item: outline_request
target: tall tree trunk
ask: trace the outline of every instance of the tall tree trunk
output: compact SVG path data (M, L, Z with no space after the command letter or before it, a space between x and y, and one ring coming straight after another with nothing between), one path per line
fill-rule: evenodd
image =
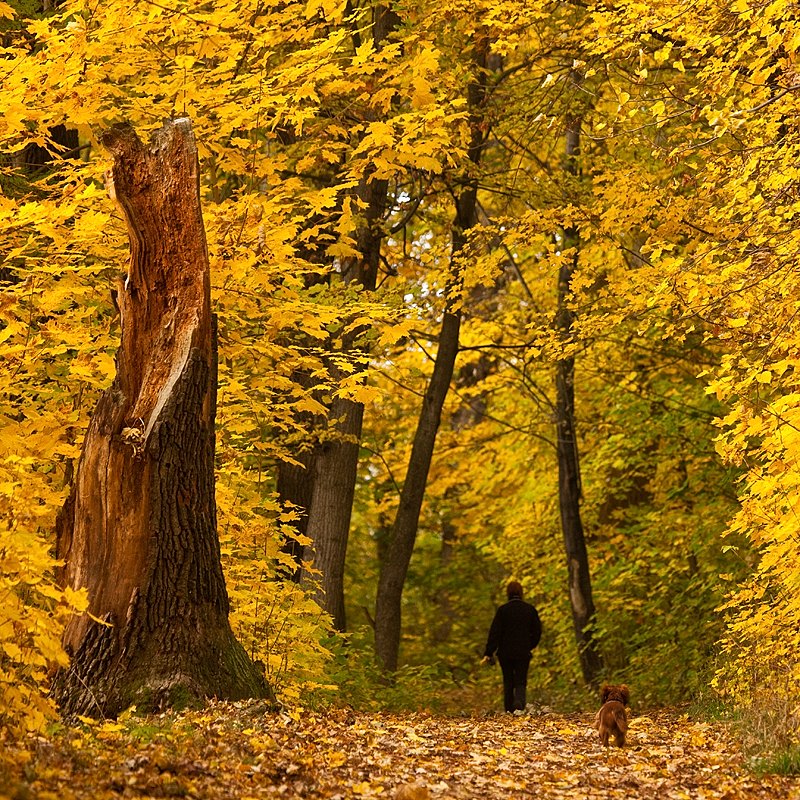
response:
M432 376L424 397L397 512L385 558L381 565L376 599L375 630L375 649L378 662L385 671L393 672L397 669L401 628L401 605L403 588L416 538L418 523L443 405L448 391L458 347L461 316L459 312L445 312L439 337L439 343Z
M329 419L333 421L326 435L326 440L315 456L314 488L307 530L314 552L314 566L320 572L318 598L321 605L332 616L334 627L341 632L346 629L344 593L344 573L352 507L356 481L364 409L363 404L344 398L336 398L329 412ZM343 264L342 274L345 281L359 283L365 291L375 291L383 235L382 222L386 209L388 186L387 180L375 180L368 174L363 176L356 191L357 196L366 206L363 219L355 235L359 256ZM375 48L379 50L400 20L386 5L377 5L373 11L372 35ZM343 347L350 347L358 332L348 337Z
M63 709L70 713L113 715L133 704L155 707L206 697L235 698L270 695L267 685L234 636L228 621L229 603L221 567L214 490L214 427L216 399L216 334L210 308L209 265L200 205L197 151L188 119L167 123L145 147L129 127L113 128L104 141L114 157L110 192L120 204L128 225L132 255L128 275L117 291L122 333L115 380L98 403L86 436L74 486L57 522L57 555L65 560L62 584L88 590L90 613L104 625L87 615L75 616L66 627L63 643L72 656L70 667L58 676L54 690Z
M390 541L381 564L376 599L375 628L375 652L378 663L385 672L390 673L397 670L402 623L402 594L416 538L419 520L443 405L448 392L458 351L461 318L460 303L461 274L456 262L466 244L467 231L476 224L478 179L474 169L464 176L456 200L456 214L452 234L452 285L446 290L447 300L439 336L439 343L432 375L424 397ZM473 168L479 165L485 142L485 131L482 125L482 108L485 97L485 71L489 42L483 42L476 47L475 60L478 76L468 89L471 131L468 155Z
M314 489L307 533L313 544L314 554L313 561L315 569L319 570L318 601L331 616L335 629L343 632L346 628L344 593L344 573L351 515L357 474L357 468L364 409L362 404L343 398L335 398L330 408L329 417L334 420L327 440L322 443L315 454L315 468Z
M582 491L575 421L574 394L575 359L571 349L574 339L574 315L570 303L572 277L577 266L580 243L579 231L574 227L564 230L564 248L572 251L572 257L560 267L558 282L558 307L555 324L568 353L556 363L556 402L557 452L559 483L559 506L568 570L569 590L574 629L584 681L591 685L595 684L603 667L590 627L595 615L587 551L580 509ZM577 160L580 144L580 117L572 116L567 120L566 139L566 169L573 176L577 175Z

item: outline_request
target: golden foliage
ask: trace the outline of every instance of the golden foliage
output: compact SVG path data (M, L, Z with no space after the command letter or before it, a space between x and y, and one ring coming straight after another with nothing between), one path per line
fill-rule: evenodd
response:
M61 646L61 635L65 619L72 613L80 613L86 609L86 595L67 589L62 591L53 582L52 575L54 564L45 543L27 528L26 521L9 512L11 497L3 496L0 505L5 512L3 516L10 524L0 547L0 731L0 740L16 738L27 732L43 732L47 723L55 717L55 707L40 689L46 684L49 671L67 665L68 659Z
M237 631L287 700L298 703L305 683L321 680L330 655L321 641L328 623L300 589L275 580L291 520L273 499L275 463L311 438L305 419L324 413L334 395L368 403L366 441L372 452L357 494L352 606L370 605L376 548L394 508L435 343L430 333L459 271L464 320L459 371L446 408L419 539L426 558L415 601L436 616L430 583L443 580L442 531L452 529L474 604L488 610L504 573L513 572L535 587L547 631L538 672L545 687L575 667L559 538L552 422L552 364L568 355L578 358L576 393L584 477L584 508L600 611L598 631L611 669L636 675L651 700L702 687L719 638L726 658L718 686L737 697L754 678L791 696L799 689L800 561L797 556L798 414L798 229L797 9L785 0L764 4L702 0L691 11L673 0L580 4L425 2L404 8L398 32L379 45L369 35L372 7L329 0L276 4L171 2L147 7L68 0L46 16L24 15L21 4L0 4L3 32L0 113L0 429L0 492L11 537L4 551L19 575L4 596L30 636L42 615L55 642L59 612L41 603L50 565L37 535L52 528L94 399L113 377L117 329L111 293L126 258L121 220L103 190L102 132L123 119L143 131L176 114L192 116L198 139L220 353L218 483L221 532ZM390 185L380 290L368 298L340 276L369 224L357 190L385 179ZM480 215L459 257L451 264L452 204L466 169L479 180ZM574 254L579 260L571 288L576 325L566 341L552 328L557 274ZM481 123L492 140L481 165L469 164L466 94L479 83L487 93ZM563 134L567 116L581 117L581 152L565 165ZM451 653L462 670L478 622L463 622ZM62 124L80 131L80 155L62 152L54 132ZM409 629L409 650L420 656L429 646L423 614ZM53 159L33 171L22 164L33 147L46 147ZM24 678L30 704L45 675L42 663ZM476 71L470 47L488 43L492 61ZM677 665L687 666L688 684L676 685ZM296 380L297 373L314 377L314 392ZM14 642L0 619L1 642Z

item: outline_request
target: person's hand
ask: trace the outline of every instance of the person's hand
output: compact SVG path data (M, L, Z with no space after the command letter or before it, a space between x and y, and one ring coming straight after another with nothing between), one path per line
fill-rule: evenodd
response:
M494 665L495 661L495 660L494 656L484 656L481 661L481 664L486 665Z

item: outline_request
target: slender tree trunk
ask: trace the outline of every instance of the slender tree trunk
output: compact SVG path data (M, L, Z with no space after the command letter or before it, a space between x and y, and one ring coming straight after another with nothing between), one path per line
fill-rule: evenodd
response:
M334 422L327 441L323 442L316 452L314 490L307 533L314 545L314 567L320 572L319 579L318 601L331 616L336 629L343 632L346 628L344 593L344 573L351 515L356 481L359 450L363 418L363 405L344 398L335 398L328 414Z
M346 629L344 593L344 573L353 499L355 490L364 409L363 404L344 398L337 398L328 413L331 424L324 443L315 456L313 493L307 530L314 552L314 567L320 572L318 598L321 605L332 616L334 627L341 632ZM364 291L375 291L383 234L382 223L387 203L388 181L370 179L371 175L364 175L355 193L366 206L363 219L356 234L359 257L344 263L342 272L344 281L360 283ZM375 48L379 49L398 23L398 18L386 5L377 5L373 12L372 34ZM359 333L350 336L344 346L348 348Z
M114 128L105 141L114 158L110 191L122 208L128 225L131 248L130 272L117 291L122 333L115 381L100 399L86 436L72 492L57 523L57 555L65 560L61 582L68 587L87 588L91 615L74 617L66 627L63 643L72 657L70 667L57 676L54 691L65 712L111 716L134 704L152 708L206 697L237 698L270 695L267 685L233 635L228 620L229 604L220 561L214 490L214 427L216 396L216 335L210 308L209 265L200 206L198 155L188 119L167 123L145 146L130 128Z
M557 453L559 480L559 504L563 536L568 568L570 601L572 608L574 629L584 681L588 684L595 684L602 669L602 663L589 627L594 620L595 615L586 544L580 509L582 492L574 410L574 385L575 361L572 353L574 314L570 306L571 285L572 277L577 266L580 238L576 227L564 230L564 248L572 251L572 257L560 267L558 283L558 306L556 326L569 353L556 363L556 401ZM572 116L567 122L566 139L567 171L577 175L576 159L579 153L581 119Z
M402 594L417 534L418 524L442 410L452 377L458 349L461 318L460 303L456 299L460 295L461 277L457 261L466 244L467 231L475 225L477 217L477 175L473 172L465 175L456 199L456 215L452 235L452 284L446 292L448 298L442 321L433 372L424 397L390 541L381 565L376 599L375 630L375 652L378 663L385 672L390 673L397 670L402 623ZM482 43L476 50L475 58L479 76L468 88L468 101L470 110L471 136L468 154L472 167L478 167L486 140L481 113L485 95L485 69L489 43Z
M401 604L403 588L415 542L419 518L442 409L449 388L458 347L461 313L445 312L439 338L439 345L432 376L423 401L399 505L385 559L381 564L376 602L375 651L380 665L386 672L394 672L397 668L401 627Z

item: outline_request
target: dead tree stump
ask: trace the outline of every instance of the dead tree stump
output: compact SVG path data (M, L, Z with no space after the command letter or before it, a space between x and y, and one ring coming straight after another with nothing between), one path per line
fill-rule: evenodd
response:
M99 401L88 428L73 489L57 521L57 554L64 561L62 584L88 590L90 615L75 616L65 629L64 644L71 656L71 666L57 675L53 690L65 713L112 716L133 704L155 708L209 698L271 697L265 681L233 635L228 620L229 604L220 559L214 488L216 385L216 333L210 305L209 262L200 205L198 157L189 119L178 119L163 126L145 146L130 127L116 127L103 138L114 159L108 187L127 220L131 251L129 273L117 290L122 332L115 380Z

